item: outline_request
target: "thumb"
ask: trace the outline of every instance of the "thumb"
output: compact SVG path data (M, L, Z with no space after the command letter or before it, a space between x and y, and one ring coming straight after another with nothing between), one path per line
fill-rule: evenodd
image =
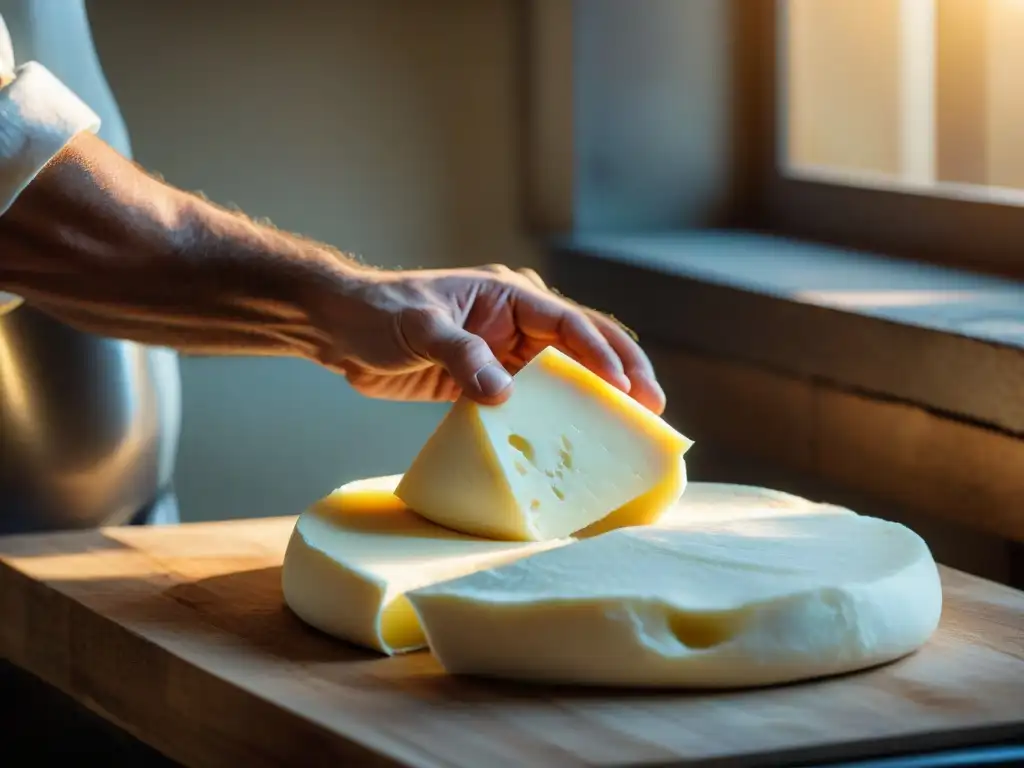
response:
M499 362L484 339L467 331L455 322L444 312L431 309L412 313L407 317L403 317L402 329L406 342L413 351L434 363L442 366L466 395L477 401L491 404L504 401L512 392L512 377Z

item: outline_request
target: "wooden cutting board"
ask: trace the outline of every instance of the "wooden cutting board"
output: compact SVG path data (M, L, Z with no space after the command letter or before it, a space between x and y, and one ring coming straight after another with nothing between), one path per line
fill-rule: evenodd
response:
M387 659L334 642L301 624L283 605L279 584L280 564L294 517L152 528L127 528L0 539L0 653L55 685L178 761L195 766L457 766L495 768L502 766L775 765L960 745L1024 735L1024 593L944 568L945 606L940 630L922 651L895 664L843 678L757 691L704 694L598 691L533 687L449 677L426 652Z

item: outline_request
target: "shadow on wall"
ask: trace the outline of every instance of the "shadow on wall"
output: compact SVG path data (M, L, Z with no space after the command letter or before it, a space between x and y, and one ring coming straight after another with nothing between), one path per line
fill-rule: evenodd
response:
M98 50L130 131L137 161L176 184L273 220L280 227L322 239L382 266L431 267L493 262L537 266L540 255L520 227L519 4L516 0L438 0L430 3L294 0L285 6L272 0L179 0L173 3L139 3L134 0L92 0L88 6ZM441 407L370 402L353 393L342 379L301 361L187 358L182 361L184 423L176 483L185 520L289 514L341 483L356 476L401 471L444 412Z

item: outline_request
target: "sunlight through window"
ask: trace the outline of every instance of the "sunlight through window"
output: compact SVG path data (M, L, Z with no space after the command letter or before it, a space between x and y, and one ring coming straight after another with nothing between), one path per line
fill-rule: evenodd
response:
M1024 90L1018 81L1024 69L1024 0L784 0L780 5L782 28L779 53L782 59L782 172L789 177L862 186L887 188L1024 205Z

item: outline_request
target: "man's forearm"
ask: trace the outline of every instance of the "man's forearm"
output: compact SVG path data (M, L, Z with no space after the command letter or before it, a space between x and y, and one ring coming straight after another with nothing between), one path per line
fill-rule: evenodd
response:
M365 270L325 247L259 224L158 181L87 133L76 138L44 169L0 219L0 288L22 295L27 302L79 328L104 335L195 351L301 355L316 359L326 343L309 311L323 293L336 293L343 312L348 282L357 283Z

